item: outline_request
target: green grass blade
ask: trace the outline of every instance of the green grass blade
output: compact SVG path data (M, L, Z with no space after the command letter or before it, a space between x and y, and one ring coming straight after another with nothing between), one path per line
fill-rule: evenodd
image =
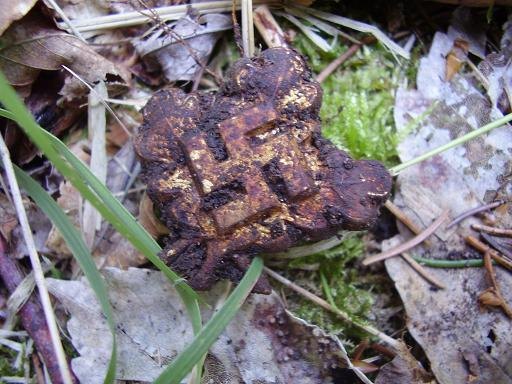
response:
M105 316L110 330L112 334L112 348L110 361L104 383L114 383L116 372L117 353L116 340L115 332L116 328L112 308L108 298L107 289L104 281L98 270L86 245L81 236L62 209L44 189L28 175L18 167L14 165L16 177L20 186L24 189L58 229L86 277L98 300Z
M109 222L143 254L174 283L186 307L191 319L194 330L198 331L201 327L201 319L199 310L198 297L195 291L157 257L156 253L160 251L159 245L111 193L73 153L58 139L43 129L37 124L16 93L8 84L4 76L0 72L0 101L12 115L13 118L31 140L44 154L67 180L71 182L79 191L83 198L87 200L98 210L105 220Z
M212 316L212 317L187 348L180 353L175 359L154 382L156 384L179 384L184 377L189 373L196 362L204 356L210 347L235 315L253 288L262 272L263 266L262 258L256 257L240 282L226 301L220 310Z

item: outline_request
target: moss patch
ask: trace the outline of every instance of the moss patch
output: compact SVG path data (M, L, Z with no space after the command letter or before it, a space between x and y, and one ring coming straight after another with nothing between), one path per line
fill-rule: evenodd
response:
M393 55L378 44L370 46L364 46L351 58L325 80L322 84L324 95L321 114L324 135L339 147L349 151L355 158L370 158L380 160L388 166L398 163L396 148L398 141L398 136L394 127L393 114L394 97L395 91L401 79L405 76L410 65L401 65ZM318 73L343 52L349 47L338 43L331 52L325 53L315 48L307 38L299 35L295 45L308 59L313 71Z

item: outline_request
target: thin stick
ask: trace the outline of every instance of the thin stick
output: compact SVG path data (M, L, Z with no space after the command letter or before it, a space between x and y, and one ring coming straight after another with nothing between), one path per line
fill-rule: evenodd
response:
M446 289L446 285L441 282L436 278L429 273L412 257L406 252L403 252L401 255L417 273L421 275L422 277L433 285L441 289Z
M389 200L387 200L384 205L392 214L406 226L415 234L417 235L422 232L422 229L415 224L401 209L392 202Z
M507 258L512 261L512 250L510 250L503 244L496 240L496 237L483 232L480 232L481 236L484 241L489 245L502 254Z
M492 235L504 237L512 237L512 229L498 228L485 225L474 224L473 223L472 228L481 232L485 232L490 234Z
M492 203L480 206L469 210L463 213L456 217L453 221L448 224L446 228L448 229L453 226L460 222L466 218L474 215L477 213L495 208L503 204L505 202L501 200L499 200Z
M374 263L400 254L416 246L422 242L428 237L434 233L448 218L448 211L444 211L435 221L420 234L406 242L394 248L376 255L365 258L362 263L366 266Z
M253 9L252 4L252 0L242 0L241 16L242 20L242 42L243 52L245 57L252 57L254 54L254 38L253 15L252 16Z
M506 301L501 292L500 286L497 281L493 266L491 255L487 251L484 256L484 265L489 277L492 286L481 293L479 297L480 302L485 305L485 304L500 307L507 316L512 319L512 310ZM486 296L490 299L485 300Z
M362 44L354 44L349 47L347 51L346 51L337 58L327 65L320 73L316 78L317 81L321 83L329 76L343 63L351 57L358 51Z
M70 29L74 35L87 44L87 42L80 32L76 29L71 21L67 16L61 7L53 0L47 0L48 2L55 10L63 20Z
M7 148L2 137L0 135L0 154L6 174L22 231L24 240L28 250L33 271L41 302L50 333L53 346L57 359L63 383L69 384L73 383L72 377L67 362L59 335L55 315L52 308L48 291L45 283L45 279L43 271L32 235L25 209L23 205L22 198Z
M348 314L330 305L328 302L294 283L270 269L264 266L264 271L273 278L282 284L298 293L307 299L338 316L343 320L355 325L370 334L379 338L379 339L393 348L398 350L400 343L399 341L389 336L375 328L369 325L359 323L352 320Z
M494 129L503 126L512 120L512 113L510 113L501 118L494 121L468 133L446 144L425 153L415 158L398 165L389 169L390 173L395 176L405 169L411 166L421 162L443 152L453 148L470 140Z
M467 236L465 239L467 243L476 249L483 253L489 253L492 258L498 263L504 267L512 271L512 262L508 260L501 255L496 251L472 236Z
M268 6L264 5L257 7L254 11L254 23L258 31L268 47L270 48L275 47L287 47L288 45L285 38L284 33L279 25L269 10Z

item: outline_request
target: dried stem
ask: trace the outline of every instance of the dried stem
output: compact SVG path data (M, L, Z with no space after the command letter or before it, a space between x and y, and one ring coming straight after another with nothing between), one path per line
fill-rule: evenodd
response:
M492 286L481 293L479 297L480 302L485 305L490 305L494 306L501 307L503 311L508 317L512 319L512 310L506 301L501 292L500 286L497 281L492 262L492 258L489 252L484 253L484 265L488 275L490 281Z
M37 350L41 355L50 377L53 384L67 383L62 378L59 361L52 342L52 338L41 302L37 298L34 292L23 306L19 309L18 313L23 327L34 341ZM7 247L4 239L0 234L0 276L9 292L13 293L25 277L15 259L7 255ZM69 382L76 382L76 378L69 376ZM65 361L65 365L69 371L67 361Z
M473 208L465 212L464 212L458 216L451 222L447 225L447 229L455 225L460 222L466 218L474 215L481 212L495 208L503 204L505 202L501 200L499 200L488 204L484 205Z
M474 229L481 232L485 232L495 236L508 237L512 237L512 229L510 229L498 228L485 225L473 224L472 227Z
M441 282L436 278L425 270L419 263L406 252L403 252L401 255L409 264L412 268L426 280L435 286L441 289L446 289L446 285Z
M346 51L337 58L327 65L320 73L316 78L317 81L321 83L329 76L342 64L351 57L359 50L362 45L361 43L355 43L349 47L347 51ZM375 41L374 37L369 39L367 39L362 43L366 44L370 42Z
M241 16L242 22L242 42L243 52L245 57L252 57L254 54L254 38L253 15L252 16L253 9L252 4L252 0L242 0Z
M377 337L382 341L394 349L398 349L400 342L387 335L373 327L372 326L359 323L352 320L348 314L330 305L328 302L303 288L294 283L270 269L264 266L264 271L273 278L282 284L298 293L307 299L338 316L343 320L355 325L370 334Z
M59 335L55 315L52 308L48 291L46 286L45 279L30 227L25 209L23 205L22 198L7 148L2 137L0 135L0 155L6 174L22 231L24 240L28 250L33 271L41 302L51 338L61 376L61 383L71 384L73 381Z
M394 248L376 255L368 257L363 260L363 265L368 265L400 254L416 246L422 242L436 231L448 218L448 211L444 211L435 221L420 234L406 242Z
M417 235L422 232L422 229L415 224L401 209L392 202L389 200L387 200L384 205L390 212L416 235Z
M266 5L258 6L254 11L254 23L258 31L265 42L269 48L276 47L288 47L284 34L280 26L275 19Z
M504 267L512 271L512 262L508 260L496 251L472 236L467 236L465 240L470 245L479 251L483 253L488 253L492 258L495 261Z

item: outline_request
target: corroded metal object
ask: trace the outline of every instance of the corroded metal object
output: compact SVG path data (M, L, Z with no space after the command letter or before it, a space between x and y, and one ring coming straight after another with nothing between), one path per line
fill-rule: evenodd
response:
M391 188L391 177L385 168L377 161L356 161L321 137L319 115L322 93L320 85L313 80L304 59L292 49L273 48L252 59L241 59L235 63L219 93L198 92L187 94L178 89L163 90L154 95L144 110L144 122L136 141L136 150L142 161L144 178L148 184L148 193L159 213L161 219L171 231L165 248L160 255L165 262L187 279L191 286L200 290L207 290L219 279L226 278L238 282L256 253L282 251L301 242L324 239L333 235L341 229L357 230L369 227L375 220L381 205L386 199ZM266 280L260 280L255 291L268 291Z

